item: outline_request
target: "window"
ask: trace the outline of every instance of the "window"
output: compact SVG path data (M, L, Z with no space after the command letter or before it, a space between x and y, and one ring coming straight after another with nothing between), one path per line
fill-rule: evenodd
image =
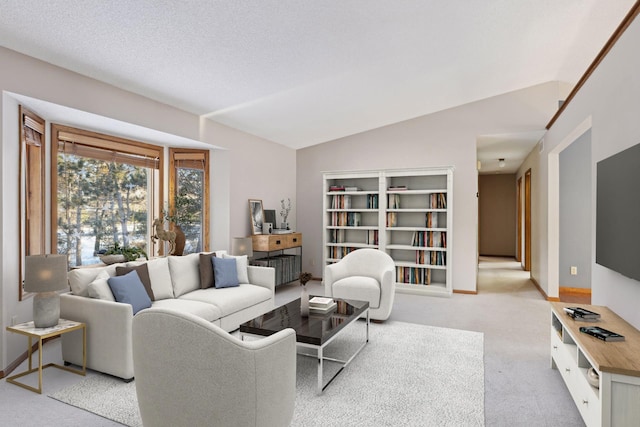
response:
M162 203L162 171L163 147L58 125L52 125L52 216L51 220L52 242L58 253L68 254L70 266L88 265L100 262L99 256L116 242L123 247L136 246L151 255L155 252L150 237L153 218L159 216Z
M20 217L20 269L19 300L23 300L23 262L25 256L45 253L45 121L24 107L20 106L19 111L20 121L20 167L19 171Z
M171 148L169 151L170 157L169 206L170 219L174 226L178 225L185 234L185 246L183 254L192 253L209 250L209 208L206 202L209 198L209 150L204 150Z

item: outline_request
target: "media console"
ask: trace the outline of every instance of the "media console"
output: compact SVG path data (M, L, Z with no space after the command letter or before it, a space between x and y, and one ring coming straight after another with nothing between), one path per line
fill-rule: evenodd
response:
M559 371L586 425L607 427L630 426L637 426L640 419L640 332L606 307L571 303L551 303L551 367ZM580 332L579 327L595 325L613 331L625 336L625 341L617 342L606 342ZM579 306L601 314L600 320L596 322L575 321L565 313L563 307ZM593 368L599 375L599 387L591 385L588 380L588 368Z

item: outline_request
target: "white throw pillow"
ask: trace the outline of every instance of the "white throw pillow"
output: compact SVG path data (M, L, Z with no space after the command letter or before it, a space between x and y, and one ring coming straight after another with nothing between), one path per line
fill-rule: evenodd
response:
M174 296L177 298L184 294L191 292L200 288L199 261L199 253L182 256L169 256L168 261Z
M149 276L155 300L174 298L173 285L171 279L168 257L159 258L153 259L147 262Z
M92 298L101 299L111 301L115 301L114 296L108 283L109 275L106 270L102 270L96 277L88 286L88 296Z
M223 258L234 258L236 261L236 265L238 280L239 284L249 284L248 273L248 259L247 255L237 256L230 255L226 254L223 254Z
M116 266L122 266L125 264L117 263L119 264L114 264L103 267L98 267L90 266L83 268L76 268L69 271L68 276L69 283L72 293L76 295L87 297L89 296L88 291L88 286L92 281L96 279L99 274L104 271L111 277L115 275Z

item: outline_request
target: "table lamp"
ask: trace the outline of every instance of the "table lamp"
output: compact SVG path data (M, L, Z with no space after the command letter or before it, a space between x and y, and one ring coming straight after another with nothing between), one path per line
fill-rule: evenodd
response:
M252 241L252 237L244 237L242 238L234 238L232 242L231 254L236 256L247 255L248 260L253 257Z
M25 274L24 287L25 291L36 293L33 299L33 309L34 327L39 328L51 327L58 324L60 312L60 296L56 291L65 289L68 285L67 272L67 255L48 254L46 255L38 255L26 256L25 261Z

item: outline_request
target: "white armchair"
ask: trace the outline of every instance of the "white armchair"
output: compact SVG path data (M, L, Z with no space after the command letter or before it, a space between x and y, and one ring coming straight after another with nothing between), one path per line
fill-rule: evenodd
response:
M389 318L392 309L395 293L395 265L393 259L386 253L377 249L363 248L352 252L343 257L339 262L326 266L324 278L325 288L325 295L337 298L369 301L371 319L383 321Z
M296 374L296 352L295 333L293 329L287 329L265 338L253 341L241 341L218 327L196 316L168 309L152 308L139 312L133 319L133 358L137 397L144 427L165 426L288 426L292 420L295 400Z

